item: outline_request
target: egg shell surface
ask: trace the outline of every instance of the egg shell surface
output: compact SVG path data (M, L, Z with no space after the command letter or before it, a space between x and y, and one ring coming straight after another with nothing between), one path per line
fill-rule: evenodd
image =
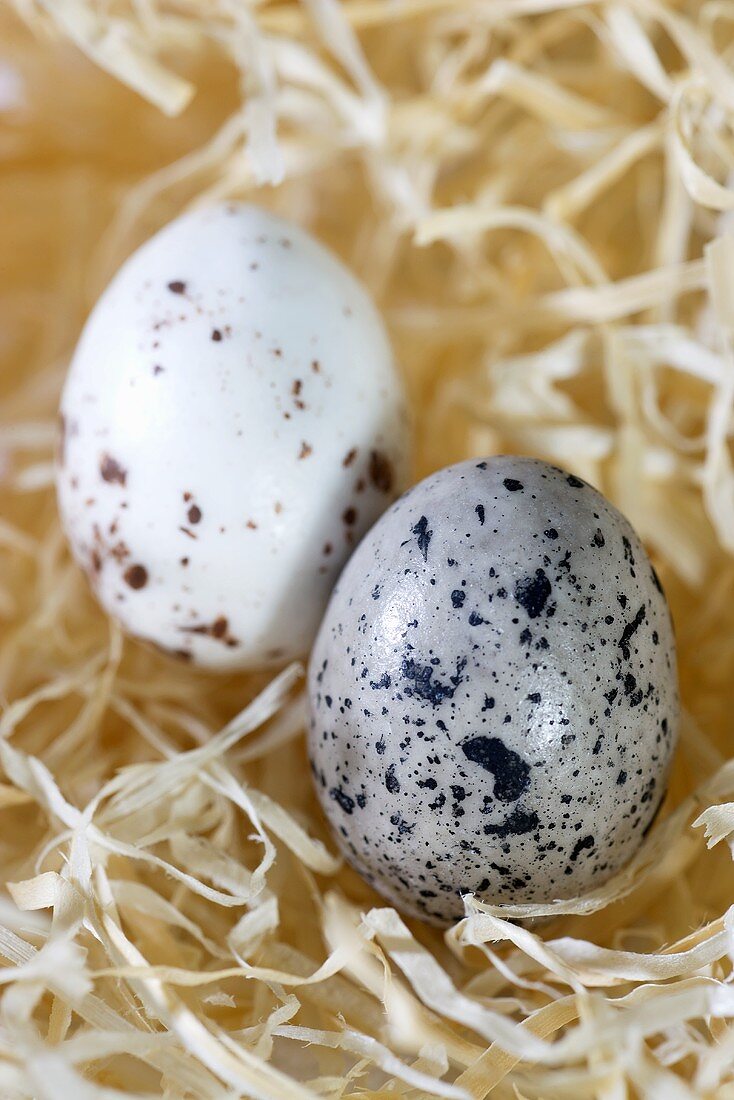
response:
M674 635L665 596L644 548L627 520L597 491L578 478L534 458L504 457L466 462L437 472L410 490L383 515L358 548L338 580L312 653L309 684L312 718L308 747L318 795L346 857L387 899L406 912L440 924L463 916L462 894L472 893L489 903L546 901L578 896L608 880L637 850L663 799L679 716Z
M404 396L383 323L365 291L343 264L304 231L255 206L228 203L201 209L178 218L145 244L125 263L93 310L76 350L61 401L63 436L57 482L61 515L75 556L88 573L101 604L132 633L202 665L222 670L279 664L308 650L336 577L356 542L397 494L405 477L408 450Z

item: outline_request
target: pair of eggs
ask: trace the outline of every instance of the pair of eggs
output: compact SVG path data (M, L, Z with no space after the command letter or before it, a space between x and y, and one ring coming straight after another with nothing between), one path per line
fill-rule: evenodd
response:
M58 475L59 504L69 540L100 601L130 632L203 666L221 670L275 665L306 652L317 634L308 673L311 705L310 759L321 803L346 856L387 898L409 913L441 923L460 916L465 892L493 901L534 901L573 896L602 883L631 857L660 804L676 736L678 710L673 632L662 588L632 527L602 496L580 479L537 460L509 457L464 463L436 473L389 506L406 481L408 457L405 400L380 317L354 277L306 233L254 207L227 203L181 217L141 248L120 271L92 313L75 355L62 398L63 440Z

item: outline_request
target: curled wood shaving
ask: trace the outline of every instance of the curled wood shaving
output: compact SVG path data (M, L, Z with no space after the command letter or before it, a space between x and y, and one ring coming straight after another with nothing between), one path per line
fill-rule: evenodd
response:
M734 16L724 0L315 0L247 5L228 0L18 0L0 10L0 162L2 416L0 420L0 862L0 1095L68 1100L114 1097L225 1098L482 1097L721 1098L734 1091L733 907L734 856L734 295ZM185 207L223 196L250 197L304 224L339 251L369 285L389 323L415 406L416 476L473 454L520 450L558 462L589 478L625 510L648 543L669 594L677 626L685 713L678 759L662 815L637 855L614 881L579 900L498 907L465 898L465 918L444 935L402 919L338 860L306 779L302 670L221 680L181 667L123 638L97 609L65 550L50 490L58 390L85 312L127 252Z

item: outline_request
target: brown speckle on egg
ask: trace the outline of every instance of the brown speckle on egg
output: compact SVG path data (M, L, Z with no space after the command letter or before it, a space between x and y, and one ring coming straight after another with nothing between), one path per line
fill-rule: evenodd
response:
M100 463L100 474L102 479L107 483L125 486L127 481L127 470L114 458L106 453L101 456Z
M123 574L123 578L130 588L137 590L144 588L148 581L148 571L142 564L136 563L128 567Z
M207 636L232 648L239 644L236 638L231 635L229 628L229 621L226 616L220 615L210 623L183 626L179 628L182 632L195 635Z
M368 470L370 481L374 488L383 493L389 493L392 489L394 481L394 476L392 464L388 457L383 453L373 449L370 453Z
M59 414L59 430L58 455L59 464L63 466L65 462L66 458L67 421L63 414Z

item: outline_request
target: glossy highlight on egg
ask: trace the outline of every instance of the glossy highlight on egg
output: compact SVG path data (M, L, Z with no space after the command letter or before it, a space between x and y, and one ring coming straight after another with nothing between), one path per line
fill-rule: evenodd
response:
M407 913L442 924L463 916L462 895L470 893L489 903L544 902L578 896L602 884L627 862L640 845L663 800L679 719L675 643L670 615L660 581L632 526L602 495L578 477L533 458L503 457L467 461L437 472L407 492L377 522L348 563L333 594L312 653L309 674L311 708L310 759L320 801L348 860L391 902Z
M62 434L57 480L60 511L73 553L88 575L99 601L129 632L205 667L222 670L273 666L307 653L336 577L357 541L404 486L408 454L405 400L385 328L366 292L344 265L303 230L255 206L231 203L202 208L178 218L145 244L124 265L93 310L74 355L61 402Z

